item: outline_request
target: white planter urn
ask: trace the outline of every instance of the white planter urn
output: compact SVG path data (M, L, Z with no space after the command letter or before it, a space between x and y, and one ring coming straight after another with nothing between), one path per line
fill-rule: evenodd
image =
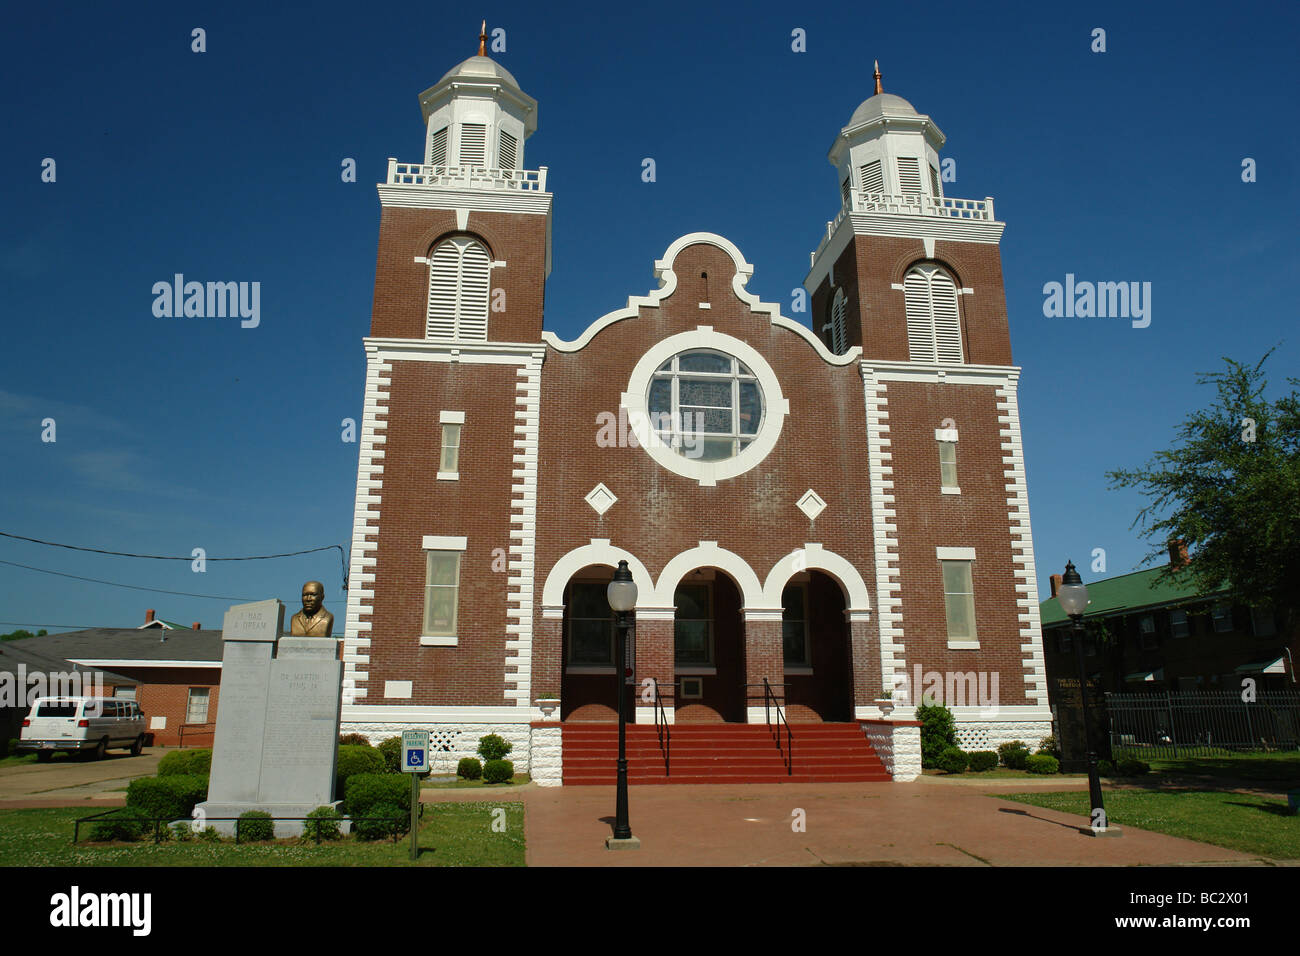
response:
M896 706L892 699L878 699L873 702L880 710L884 717L888 718Z
M535 703L541 710L545 718L550 719L554 713L560 706L560 700L556 698L542 698L535 700Z

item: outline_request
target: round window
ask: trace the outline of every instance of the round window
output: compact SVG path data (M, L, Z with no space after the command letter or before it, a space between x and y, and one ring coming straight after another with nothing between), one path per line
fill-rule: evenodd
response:
M763 393L757 376L736 357L720 351L697 349L678 353L662 363L651 376L647 397L650 426L664 444L683 457L704 461L722 461L737 456L749 446L762 428L765 409Z

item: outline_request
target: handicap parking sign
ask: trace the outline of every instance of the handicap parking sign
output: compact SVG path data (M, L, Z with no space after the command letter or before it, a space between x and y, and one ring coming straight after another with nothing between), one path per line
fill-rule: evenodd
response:
M421 773L429 771L428 754L429 736L427 731L409 730L402 733L402 767L405 772Z

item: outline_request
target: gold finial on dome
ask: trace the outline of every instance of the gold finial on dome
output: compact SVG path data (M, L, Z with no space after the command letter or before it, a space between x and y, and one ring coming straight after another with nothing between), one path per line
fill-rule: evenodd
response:
M883 93L882 76L879 67L878 59L874 64L874 92L876 95Z
M486 29L486 21L482 20L481 30L479 38L479 48L477 54L479 56L486 56L486 42L487 38Z

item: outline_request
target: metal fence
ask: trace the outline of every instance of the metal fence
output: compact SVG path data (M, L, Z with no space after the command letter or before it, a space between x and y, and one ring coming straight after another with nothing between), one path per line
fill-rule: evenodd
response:
M1227 752L1289 750L1300 749L1300 694L1288 692L1260 692L1248 703L1235 691L1193 691L1134 694L1105 694L1112 752L1115 756L1156 757L1213 756Z

